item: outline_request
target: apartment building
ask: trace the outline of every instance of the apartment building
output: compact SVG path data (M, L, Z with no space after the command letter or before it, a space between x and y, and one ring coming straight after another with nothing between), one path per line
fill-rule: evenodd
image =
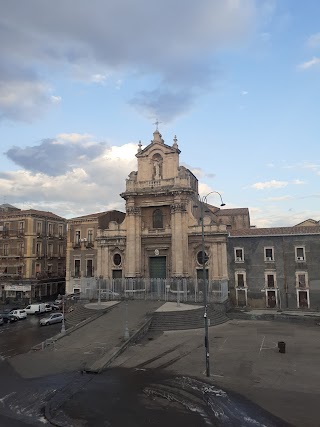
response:
M320 227L318 221L308 220L302 223L292 227L258 228L243 230L231 230L228 240L228 263L230 298L235 306L258 308L301 309L320 310Z
M35 300L51 296L63 291L65 286L66 228L66 220L54 213L32 209L22 210L8 204L1 204L0 209L0 297L3 301L8 300Z

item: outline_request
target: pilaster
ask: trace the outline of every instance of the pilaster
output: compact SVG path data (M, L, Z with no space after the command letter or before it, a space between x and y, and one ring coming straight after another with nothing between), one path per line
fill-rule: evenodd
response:
M140 274L141 248L141 209L134 206L134 204L131 200L127 202L126 216L127 226L127 234L126 257L126 268L125 277L135 277Z
M181 277L186 275L188 271L188 243L187 220L187 211L186 204L178 202L171 205L171 213L172 235L172 264L171 266L172 276L177 276Z

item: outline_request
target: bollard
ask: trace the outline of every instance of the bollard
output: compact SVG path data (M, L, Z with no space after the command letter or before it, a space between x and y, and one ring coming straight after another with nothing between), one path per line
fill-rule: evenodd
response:
M286 343L282 341L279 341L278 344L278 348L280 353L285 353L286 351Z

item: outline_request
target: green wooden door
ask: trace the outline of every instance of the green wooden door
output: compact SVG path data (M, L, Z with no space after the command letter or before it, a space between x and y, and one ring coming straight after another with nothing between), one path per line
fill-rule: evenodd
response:
M150 273L150 278L166 278L166 257L150 257L149 259Z

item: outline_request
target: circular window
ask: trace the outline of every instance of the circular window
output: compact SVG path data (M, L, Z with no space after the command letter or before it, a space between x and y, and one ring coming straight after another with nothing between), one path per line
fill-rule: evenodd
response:
M119 253L115 253L117 254L114 254L113 261L116 266L119 266L121 263L121 255Z
M197 262L201 265L205 264L208 260L209 258L206 252L204 252L204 256L203 258L203 253L201 250L199 253L198 251L197 258ZM203 259L204 257L204 261Z

